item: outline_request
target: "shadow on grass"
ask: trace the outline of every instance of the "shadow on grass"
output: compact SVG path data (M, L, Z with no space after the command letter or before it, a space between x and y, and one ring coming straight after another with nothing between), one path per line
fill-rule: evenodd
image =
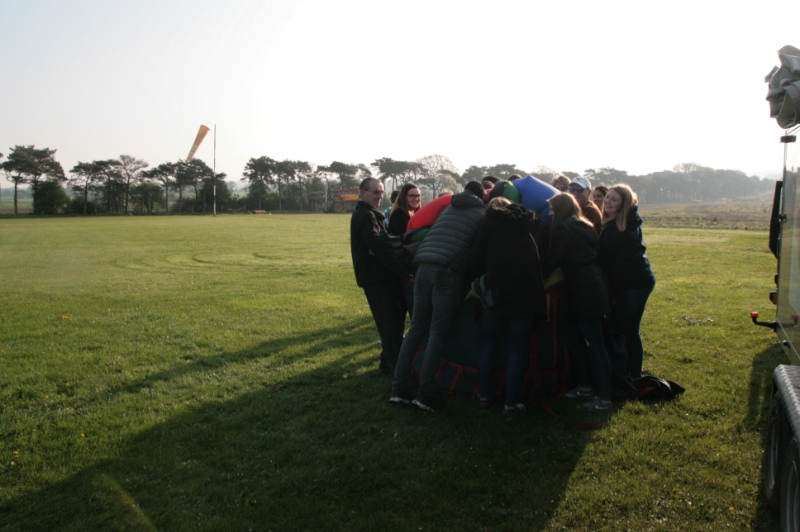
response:
M766 448L767 428L769 420L769 413L772 394L772 374L777 365L786 363L786 358L779 345L776 344L756 355L753 359L749 387L747 415L743 423L743 430L758 432L762 435L762 450ZM759 484L759 493L757 513L760 530L773 530L777 528L778 520L768 506L763 496L764 482L764 470L762 466Z
M307 333L273 339L247 350L231 353L225 352L209 356L196 356L184 357L182 361L165 370L157 372L111 391L109 395L113 396L122 393L134 393L162 382L174 381L184 376L212 370L218 370L230 365L248 362L257 359L269 358L279 354L286 349L301 345L307 346L302 352L291 356L282 353L279 360L283 364L289 364L300 358L312 357L332 348L345 347L353 344L353 335L363 333L364 329L373 330L375 325L370 317L365 317L346 324L338 324L328 328L315 330ZM373 344L361 351L373 348Z
M539 529L546 525L562 502L568 481L592 434L546 418L535 409L510 423L502 420L499 409L481 416L475 403L465 398L451 398L445 411L430 415L415 408L388 404L390 381L376 371L377 360L364 360L361 349L341 349L338 357L328 356L324 364L281 381L279 387L268 386L224 402L211 402L184 412L133 437L120 453L32 494L17 498L0 508L0 527L4 530L282 530L337 529L360 530L390 529L459 530L487 528L498 530ZM234 364L265 355L289 341L306 341L318 346L337 340L342 330L333 328L272 342L242 352L229 353L153 375L132 386L130 390L158 381L168 381L188 372L208 370L208 364ZM561 403L558 409L574 411L572 403Z

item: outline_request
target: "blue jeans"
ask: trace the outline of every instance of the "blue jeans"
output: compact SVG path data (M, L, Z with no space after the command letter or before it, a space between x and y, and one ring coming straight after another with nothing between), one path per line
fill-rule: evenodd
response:
M408 390L412 380L411 369L414 357L427 334L428 338L424 356L419 388L419 395L430 396L434 394L436 376L439 366L443 347L454 316L463 298L461 279L460 275L446 268L422 264L416 273L414 285L414 308L410 328L403 342L395 370L392 389L399 392Z
M605 345L601 320L597 319L578 322L568 321L567 326L567 333L566 342L573 360L579 385L584 388L594 388L598 397L605 401L611 400L611 366Z
M654 285L643 289L633 289L614 294L608 321L608 330L612 347L612 369L615 379L629 375L633 380L641 377L643 358L643 346L639 330L647 301L654 288Z
M491 387L494 373L493 352L499 336L504 332L507 336L508 343L507 352L508 356L505 371L505 381L504 402L506 406L514 406L522 384L525 365L530 356L529 344L531 327L534 319L534 313L525 313L515 314L506 308L484 309L479 324L480 339L478 344L479 362L479 397L484 398L490 398L492 392Z

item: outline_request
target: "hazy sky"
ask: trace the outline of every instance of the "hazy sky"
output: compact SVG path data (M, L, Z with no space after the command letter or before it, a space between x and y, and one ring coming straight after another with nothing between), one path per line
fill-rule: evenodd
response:
M781 170L780 128L769 116L764 77L778 61L776 51L785 44L800 46L800 2L742 2L496 1L262 1L72 1L0 0L0 153L19 143L58 149L57 158L68 171L75 163L130 154L156 164L186 157L200 123L217 123L217 169L238 180L249 157L294 158L327 165L333 160L368 164L380 157L409 160L436 153L449 157L462 172L467 166L513 163L527 171L539 165L573 171L610 166L640 174L667 169L683 161L761 175ZM209 136L196 156L212 164L212 140Z

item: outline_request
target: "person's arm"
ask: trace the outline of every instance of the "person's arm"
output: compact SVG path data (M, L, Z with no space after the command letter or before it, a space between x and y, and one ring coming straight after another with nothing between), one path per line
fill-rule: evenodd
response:
M390 235L400 236L406 232L407 225L410 218L406 212L402 211L402 209L399 209L392 212L389 218L388 230Z
M599 240L598 253L598 257L601 268L607 276L611 276L617 267L615 263L621 256L621 251L620 247L621 241L621 235L616 226L616 221L613 220L604 226Z
M471 257L470 266L468 273L468 280L472 280L484 274L486 270L486 258L488 251L489 234L490 232L486 227L485 220L481 224L478 231L472 253Z
M359 231L369 248L378 260L388 269L397 276L402 277L407 276L409 272L398 257L394 253L389 236L381 226L382 221L375 220L373 216L365 217Z
M544 254L541 264L543 278L547 279L551 273L561 266L565 258L567 251L567 241L563 225L561 225L552 236L549 249Z

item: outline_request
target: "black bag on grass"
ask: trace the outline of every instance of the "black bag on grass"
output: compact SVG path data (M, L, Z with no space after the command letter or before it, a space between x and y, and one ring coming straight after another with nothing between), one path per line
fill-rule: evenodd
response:
M685 389L677 383L649 375L645 375L632 383L635 392L631 399L635 399L645 401L668 401L683 393Z

